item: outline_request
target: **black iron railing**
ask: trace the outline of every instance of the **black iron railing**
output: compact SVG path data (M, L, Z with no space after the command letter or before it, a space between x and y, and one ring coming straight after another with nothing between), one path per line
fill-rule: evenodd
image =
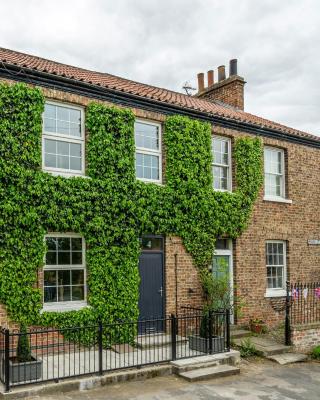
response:
M306 283L300 282L293 283L291 282L287 282L286 293L286 305L285 328L285 342L289 345L291 341L291 327L294 325L301 325L320 322L320 282L310 282Z
M30 329L25 333L4 329L0 329L0 380L5 386L6 391L15 386L48 381L57 381L61 379L92 374L101 374L105 372L134 367L167 362L174 360L230 351L230 340L229 317L228 311L207 314L190 311L179 316L171 315L170 317L131 322L123 321L111 324L98 323L91 326L63 328ZM18 338L26 334L33 358L27 361L18 362L17 353ZM209 319L209 323L203 323Z

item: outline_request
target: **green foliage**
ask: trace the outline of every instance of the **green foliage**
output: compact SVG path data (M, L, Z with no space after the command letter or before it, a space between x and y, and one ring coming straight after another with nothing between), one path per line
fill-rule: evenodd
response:
M247 338L243 340L242 340L240 345L239 348L241 357L246 358L248 357L260 355L260 353L256 348L250 339L251 338Z
M28 340L27 330L26 328L23 324L20 328L20 334L18 339L17 352L16 351L17 357L17 361L20 362L27 362L32 360L29 339Z
M320 345L319 345L315 347L314 347L311 353L311 357L314 359L320 360Z
M134 116L132 111L91 103L86 110L86 127L89 134L86 151L88 179L79 177L67 178L52 175L41 171L41 136L44 99L40 89L18 84L10 86L2 84L0 88L0 267L0 302L5 304L11 318L24 324L54 325L63 328L72 325L86 325L97 322L97 317L106 323L114 323L120 320L135 320L138 316L139 277L138 262L140 249L138 238L145 233L172 234L182 237L184 243L199 268L205 269L212 259L216 237L225 234L232 238L237 237L245 228L262 181L261 158L261 144L258 139L240 138L235 141L236 189L233 193L215 192L212 188L211 165L211 125L180 116L171 116L166 119L163 139L166 151L166 166L165 185L146 184L136 180L134 165ZM76 232L83 235L87 245L86 262L88 273L88 301L91 306L81 310L61 313L49 312L40 313L42 306L42 293L37 286L38 272L43 266L45 250L44 235L48 232ZM128 340L134 333L129 328L118 335L119 340Z

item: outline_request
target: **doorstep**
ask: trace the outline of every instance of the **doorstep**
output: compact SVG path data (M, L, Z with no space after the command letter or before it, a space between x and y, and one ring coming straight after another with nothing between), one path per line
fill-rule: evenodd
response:
M43 395L62 393L73 391L83 391L119 382L139 380L143 380L160 376L164 376L172 374L172 366L169 364L155 366L129 369L116 372L106 373L100 376L94 376L76 379L73 378L51 383L37 384L12 388L10 392L4 393L4 386L0 387L0 399L16 400L17 399L24 399L31 396L37 396L41 397Z

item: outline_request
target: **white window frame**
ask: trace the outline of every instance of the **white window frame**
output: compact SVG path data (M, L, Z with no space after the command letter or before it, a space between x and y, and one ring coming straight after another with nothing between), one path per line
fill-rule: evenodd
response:
M227 192L231 192L232 190L232 165L231 144L231 139L225 136L213 135L211 140L214 141L215 139L218 140L227 142L228 146L228 165L216 163L214 159L214 154L213 145L211 145L213 159L212 166L213 185L213 189L216 191ZM214 186L214 180L213 169L215 166L220 167L227 167L227 189L216 189Z
M52 173L54 175L61 175L66 177L79 176L85 176L85 124L84 119L85 117L84 108L67 103L48 100L49 101L45 101L46 104L74 109L81 112L81 137L77 138L76 137L59 133L49 132L45 131L44 116L43 112L42 119L42 170L48 172ZM72 170L60 168L46 167L45 164L45 139L48 139L66 142L80 144L81 146L81 171L76 170Z
M265 297L281 297L286 296L286 291L287 269L287 251L286 247L287 245L286 241L282 240L268 240L266 241L265 242L265 255L264 260L265 258L266 278L266 292ZM283 246L283 282L282 288L268 288L267 277L267 268L270 267L274 267L274 265L268 265L266 262L267 248L267 244L270 243L281 243Z
M276 147L268 146L264 146L264 200L269 201L276 201L281 202L292 203L292 201L286 199L286 192L285 181L286 177L285 172L285 157L284 150L280 148ZM280 174L270 173L266 171L265 154L266 151L271 151L276 152L281 154L281 165L282 173ZM266 191L266 175L267 173L273 175L281 176L280 196L276 196L267 194Z
M159 158L159 179L157 180L153 179L141 178L137 177L137 172L136 175L136 179L140 180L140 181L153 183L162 184L162 127L161 123L158 123L153 121L142 119L136 119L135 122L141 123L143 124L155 126L158 128L159 136L159 148L158 150L154 150L142 147L138 147L135 143L135 172L136 170L136 154L139 153L147 155L151 155L156 156Z
M60 312L78 310L87 306L87 277L85 252L86 248L85 240L82 235L71 232L61 233L56 232L54 233L49 233L45 235L44 240L49 237L55 237L82 238L82 265L46 265L46 253L44 256L44 264L43 271L54 270L70 270L75 269L77 270L82 269L84 272L84 300L80 301L72 301L45 303L44 300L44 278L43 281L43 286L42 290L43 296L43 306L42 311Z

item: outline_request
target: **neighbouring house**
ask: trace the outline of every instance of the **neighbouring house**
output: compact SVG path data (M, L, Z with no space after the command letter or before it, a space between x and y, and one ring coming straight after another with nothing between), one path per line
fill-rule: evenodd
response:
M255 202L248 226L240 236L232 239L220 232L212 259L212 274L222 262L228 265L231 286L236 296L245 300L241 315L235 315L233 322L237 324L247 324L250 318L262 318L272 325L283 322L283 310L287 279L298 281L319 279L320 251L320 215L317 211L320 188L318 181L320 158L320 138L244 112L244 79L238 75L236 60L231 60L228 78L223 65L218 68L218 79L215 83L213 70L208 72L206 87L203 73L198 74L198 93L192 96L132 81L105 73L90 71L6 49L0 48L0 80L11 85L21 81L29 87L38 87L46 100L42 120L42 170L64 181L74 176L83 178L89 189L90 179L85 179L91 164L95 162L92 154L87 158L87 144L91 134L85 126L88 104L95 101L102 105L130 108L134 114L135 151L135 167L136 179L148 185L156 184L157 194L165 186L167 159L164 124L169 115L178 115L210 123L212 130L212 156L213 190L223 193L236 190L236 160L234 154L235 143L238 138L257 137L263 141L264 183ZM140 237L141 253L139 257L139 313L143 317L162 317L176 312L183 305L201 306L203 296L197 268L179 236L149 231ZM91 276L88 265L94 254L95 242L87 243L86 237L81 232L62 226L57 230L48 229L43 236L46 246L45 262L29 280L42 292L42 312L51 313L72 311L79 312L88 306L88 297L93 285L105 284L111 290L118 273L112 270L112 277L99 280L99 276ZM0 310L0 325L6 326L11 319L7 312L7 305L4 300ZM124 303L137 302L137 297L125 298L125 291L119 294ZM96 157L103 156L104 148L97 148ZM91 215L90 219L99 219L99 207L96 215ZM119 270L119 281L127 278ZM29 191L27 183L20 190ZM48 216L48 226L60 226L52 224ZM161 201L152 205L161 208ZM106 290L104 296L108 297L110 292ZM126 230L123 224L118 230ZM104 252L99 242L99 251ZM88 247L92 253L87 256ZM133 285L138 281L132 278ZM81 206L76 212L81 213Z

